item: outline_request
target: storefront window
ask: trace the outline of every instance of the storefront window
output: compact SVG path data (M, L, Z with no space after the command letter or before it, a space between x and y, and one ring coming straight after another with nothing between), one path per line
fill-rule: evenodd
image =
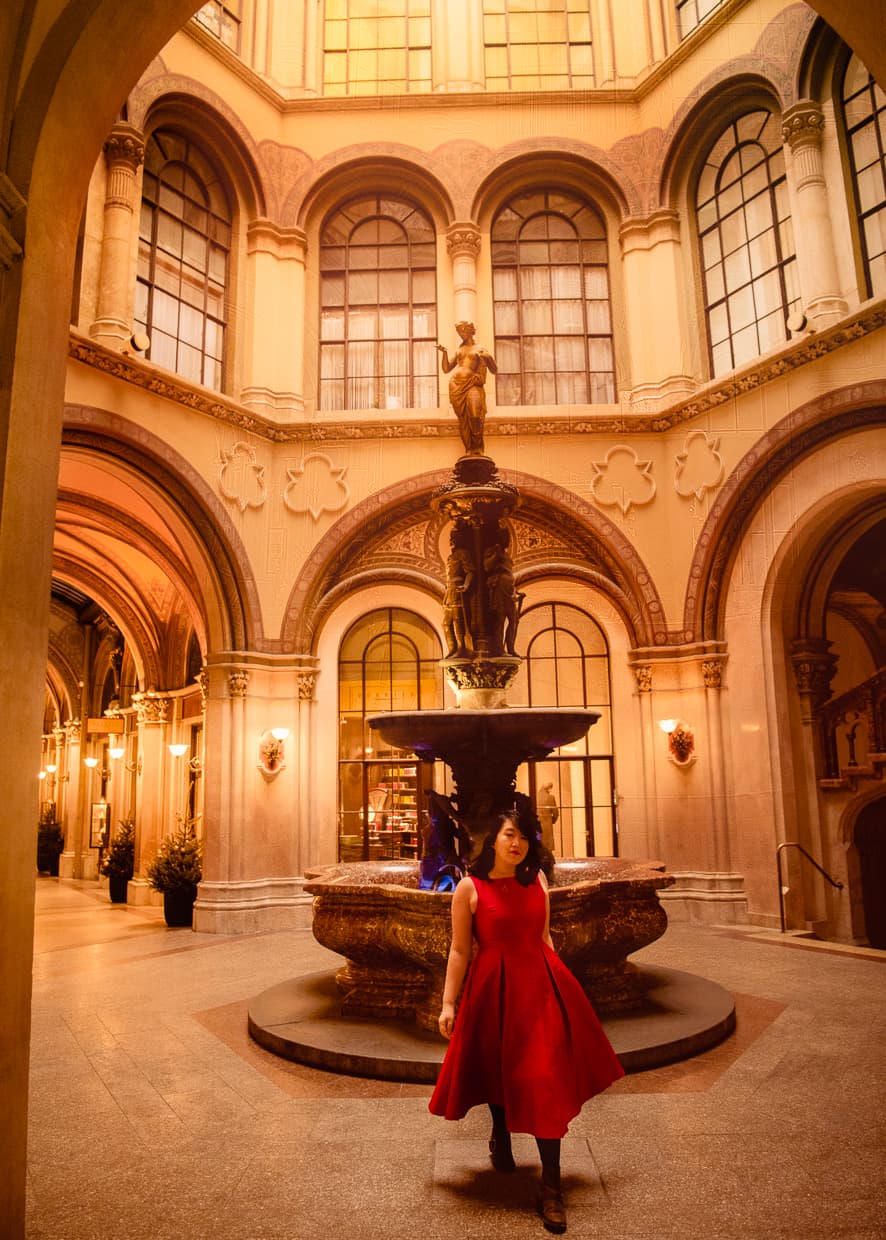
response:
M361 618L345 633L339 659L339 856L342 861L420 856L426 788L449 792L442 763L422 763L412 754L389 747L367 724L367 717L382 711L440 709L443 705L443 674L439 664L443 654L439 638L430 625L418 615L404 609L379 609Z

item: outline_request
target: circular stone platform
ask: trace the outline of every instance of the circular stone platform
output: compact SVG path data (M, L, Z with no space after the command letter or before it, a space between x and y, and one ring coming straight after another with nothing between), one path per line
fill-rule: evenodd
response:
M338 1073L406 1082L434 1083L447 1045L441 1037L404 1022L342 1016L334 971L325 971L285 981L261 993L248 1004L248 1033L264 1048L281 1057ZM637 1072L697 1054L725 1038L735 1027L734 1001L730 993L718 985L693 974L663 967L639 966L647 1003L638 1011L600 1015L601 1022L626 1072Z

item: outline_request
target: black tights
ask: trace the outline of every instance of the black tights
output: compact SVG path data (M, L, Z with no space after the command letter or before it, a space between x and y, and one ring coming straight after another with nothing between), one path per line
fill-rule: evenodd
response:
M560 1139L551 1139L535 1137L543 1169L559 1170L560 1162ZM507 1132L504 1108L497 1104L488 1104L491 1113L494 1133Z

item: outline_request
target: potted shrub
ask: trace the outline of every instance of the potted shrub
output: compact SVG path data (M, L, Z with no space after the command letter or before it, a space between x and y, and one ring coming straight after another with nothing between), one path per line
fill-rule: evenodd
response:
M127 898L127 885L134 872L134 820L130 817L120 821L119 829L111 841L101 865L101 873L108 877L110 901L116 903L125 903Z
M197 886L202 876L202 843L197 837L192 823L179 816L179 826L163 840L156 856L147 868L147 876L151 886L164 895L164 915L168 926L190 926L193 918L193 907L197 893Z
M59 870L59 857L64 848L64 834L58 822L53 819L42 819L38 825L37 848L37 871L48 871L51 876L58 876Z

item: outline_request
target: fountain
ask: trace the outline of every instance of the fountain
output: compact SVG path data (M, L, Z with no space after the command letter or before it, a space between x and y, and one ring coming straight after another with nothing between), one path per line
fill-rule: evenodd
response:
M424 860L354 861L309 872L305 890L314 896L313 931L317 941L346 959L334 977L308 979L297 995L289 983L265 993L250 1010L250 1033L269 1049L292 1058L342 1070L402 1079L433 1080L445 1046L437 1031L450 934L450 894L435 888L454 885L503 811L515 808L517 768L584 736L600 715L589 709L509 708L506 692L522 663L514 648L522 598L515 586L507 520L519 503L518 490L500 477L483 444L484 399L482 381L494 360L474 344L472 324L457 325L464 343L451 363L442 347L444 370L456 370L449 390L466 451L430 502L451 523L442 624L448 648L441 664L456 696L456 709L391 712L370 717L368 723L388 744L429 762L440 758L452 771L456 791L450 799L430 791ZM673 882L661 862L603 858L556 859L547 854L553 946L583 986L599 1013L628 1020L654 1003L670 1004L673 979L638 970L626 957L663 935L668 921L656 893ZM390 1031L392 1022L408 1023L393 1033L400 1050L367 1056L355 1050L372 1022L376 1048L382 1027ZM709 1045L729 1031L732 1005L719 1004L718 1032L702 1044ZM520 809L541 828L527 797ZM638 1065L664 1061L669 1054L662 1052Z

